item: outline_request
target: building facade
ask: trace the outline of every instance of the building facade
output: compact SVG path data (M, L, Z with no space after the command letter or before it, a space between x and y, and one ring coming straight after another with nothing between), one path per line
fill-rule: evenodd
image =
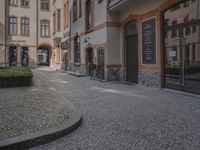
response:
M72 70L89 73L88 67L90 63L93 63L104 66L105 78L107 80L115 80L117 79L137 83L145 86L170 88L178 90L200 93L200 68L199 55L200 51L199 46L200 39L199 14L200 4L199 0L142 0L138 1L130 0L87 0L83 1L79 0L73 0L72 4L71 15L71 58Z
M1 38L0 44L1 48L0 62L2 66L27 66L33 68L43 66L50 66L61 70L62 59L61 61L61 52L59 48L57 51L57 44L54 39L53 20L53 16L52 12L55 10L54 3L59 3L54 1L48 0L38 0L34 1L28 0L1 0L1 6L2 6L0 19L1 21L1 27L2 29L0 34ZM60 22L64 19L60 18ZM64 0L59 2L64 3ZM57 18L62 16L56 16ZM66 30L70 30L67 27ZM63 11L59 13L64 13ZM69 21L69 18L66 19ZM68 35L65 36L68 37Z
M70 49L69 45L70 25L70 16L71 0L54 0L52 6L52 30L53 28L52 36L53 42L54 64L54 68L61 69L69 70L70 68Z

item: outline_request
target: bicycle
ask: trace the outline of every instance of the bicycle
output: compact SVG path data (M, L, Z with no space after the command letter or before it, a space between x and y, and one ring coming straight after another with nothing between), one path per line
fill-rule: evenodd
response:
M90 81L92 79L98 79L101 83L104 78L104 70L103 66L97 66L93 68L92 69L90 77Z

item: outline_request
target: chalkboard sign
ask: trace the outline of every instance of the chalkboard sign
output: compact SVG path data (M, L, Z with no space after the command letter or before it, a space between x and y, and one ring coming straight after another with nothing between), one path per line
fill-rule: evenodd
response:
M69 43L67 42L61 42L61 49L64 50L68 50L69 48Z
M143 64L156 64L156 19L154 18L143 22L142 25L142 60Z

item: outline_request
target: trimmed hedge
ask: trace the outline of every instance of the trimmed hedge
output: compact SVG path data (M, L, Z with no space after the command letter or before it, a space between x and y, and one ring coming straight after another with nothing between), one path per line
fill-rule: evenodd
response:
M0 88L10 87L23 86L27 86L31 85L32 78L33 76L32 72L29 68L21 67L10 67L2 68L1 66L0 71Z

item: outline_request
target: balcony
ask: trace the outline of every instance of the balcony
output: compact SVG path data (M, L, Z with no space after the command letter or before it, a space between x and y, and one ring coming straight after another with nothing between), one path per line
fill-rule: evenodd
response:
M116 11L120 11L120 10L125 8L132 2L134 1L132 0L108 0L108 7L107 5L108 11L114 11L112 12Z
M63 35L62 36L62 32L56 32L54 33L53 33L52 37L54 41L60 41L61 40Z

